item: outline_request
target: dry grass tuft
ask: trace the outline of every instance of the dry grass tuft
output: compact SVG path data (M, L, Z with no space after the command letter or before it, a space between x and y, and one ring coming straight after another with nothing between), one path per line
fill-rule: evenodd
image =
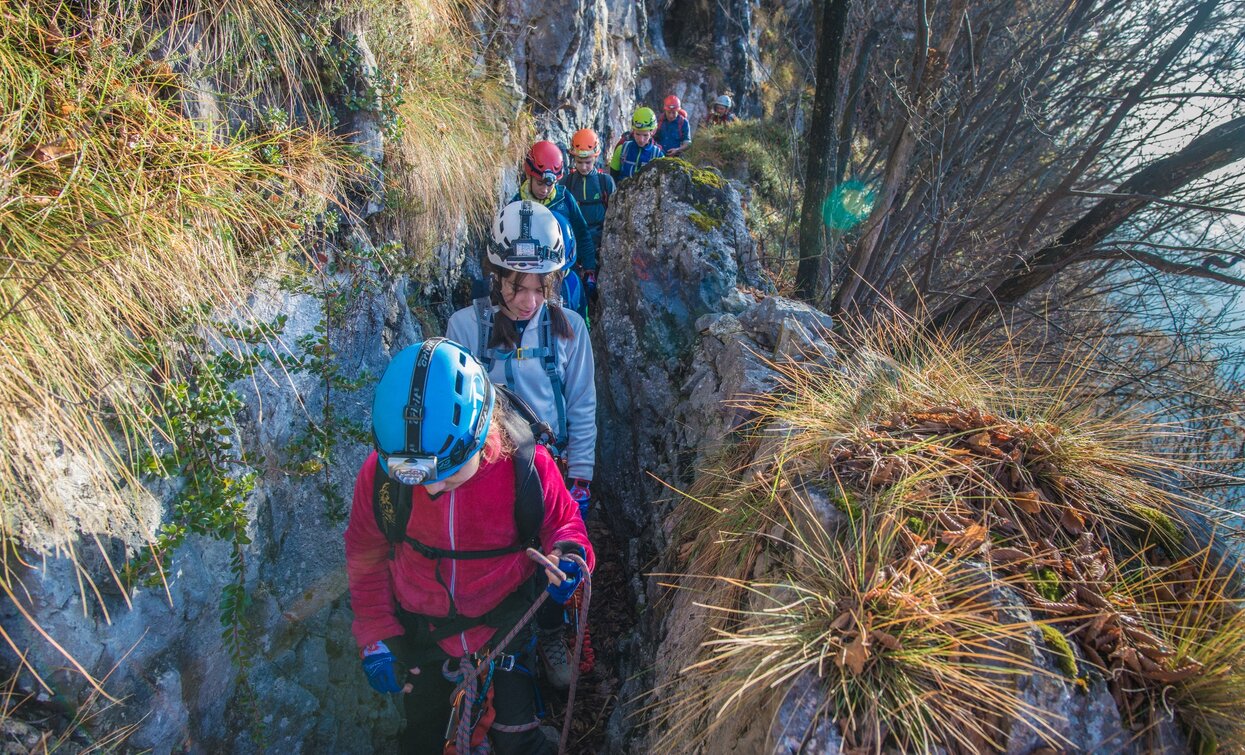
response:
M518 98L476 54L477 40L469 18L485 12L480 2L458 3L441 0L411 0L394 4L372 3L368 26L375 30L370 38L382 68L398 72L399 84L411 92L397 108L402 130L400 139L388 146L386 161L392 164L392 176L387 180L393 201L385 216L421 264L429 261L431 246L450 240L459 230L484 224L497 210L499 168L520 163L530 142L533 126Z
M1232 579L1185 535L1185 518L1212 514L1209 504L1176 492L1185 463L1152 450L1168 431L1139 418L1095 416L1084 371L1070 363L1039 373L1006 346L991 354L925 336L907 321L891 321L852 333L842 363L833 369L801 364L776 365L785 383L779 391L741 402L755 417L756 433L693 486L677 533L678 587L696 591L711 620L697 657L684 668L698 692L656 704L656 718L670 746L703 741L740 710L773 711L797 675L815 671L826 691L821 714L835 721L849 748L976 752L1005 749L1007 732L1018 723L1059 747L1048 712L1025 710L1008 679L1037 671L1015 644L1046 629L1072 640L1091 672L1104 677L1127 723L1144 731L1166 701L1204 742L1242 742L1245 634ZM1007 622L994 591L1000 588L1025 604L1033 618Z
M777 556L764 578L693 578L703 592L699 604L709 609L711 628L700 657L682 671L701 680L698 691L658 710L666 735L660 751L687 751L713 736L722 724L750 711L774 710L792 682L803 674L814 673L826 686L819 716L835 719L847 747L878 752L886 745L907 752L936 752L947 746L965 753L999 748L1011 721L1021 719L1054 742L1045 721L1021 701L1014 678L1045 672L1011 648L1025 639L1031 625L1011 622L996 611L989 595L998 588L983 568L953 551L936 552L891 515L859 512L833 534L821 525L823 516L803 493L792 489L780 467L775 469L776 490L762 514L765 550Z
M67 4L35 2L8 6L0 33L0 100L3 104L0 205L0 413L1 497L7 533L63 539L73 528L110 533L132 520L132 499L117 484L137 483L127 462L150 439L154 410L146 387L167 377L146 370L133 353L143 341L162 343L202 326L213 306L238 302L257 271L299 248L305 226L336 191L336 183L356 169L339 144L318 134L288 130L219 142L182 115L176 101L177 77L145 56L142 37L125 37L130 25L123 18L75 16ZM67 473L101 497L90 511L67 511L59 482Z

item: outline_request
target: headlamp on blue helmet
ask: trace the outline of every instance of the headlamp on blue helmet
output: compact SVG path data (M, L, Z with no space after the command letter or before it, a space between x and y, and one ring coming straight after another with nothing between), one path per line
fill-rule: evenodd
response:
M441 481L453 475L483 447L490 427L494 401L494 390L482 365L463 346L443 338L434 338L405 349L395 355L377 386L373 403L373 435L382 468L398 482L409 485L427 484Z

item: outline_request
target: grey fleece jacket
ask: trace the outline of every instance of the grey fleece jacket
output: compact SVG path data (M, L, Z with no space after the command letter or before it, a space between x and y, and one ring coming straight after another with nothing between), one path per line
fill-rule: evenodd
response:
M553 335L557 358L557 365L562 379L565 399L568 441L567 455L570 477L592 480L594 471L597 428L596 419L595 369L591 344L584 320L576 312L561 308L572 329L573 339L565 340ZM506 385L529 403L540 418L557 429L557 408L550 381L539 358L510 359L506 360L495 358L489 376L495 383ZM480 344L478 318L473 306L459 310L452 315L446 328L446 337L465 346L477 357L483 359L486 344ZM538 324L544 310L543 304L523 332L520 345L524 349L540 347ZM506 361L512 362L513 384L507 380Z

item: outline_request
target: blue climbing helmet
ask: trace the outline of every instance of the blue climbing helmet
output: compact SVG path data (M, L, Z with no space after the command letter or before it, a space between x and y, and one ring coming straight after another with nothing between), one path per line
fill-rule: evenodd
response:
M432 338L404 349L393 357L376 387L372 408L373 438L381 467L390 477L405 485L428 484L446 479L455 473L484 446L490 427L494 403L494 389L484 368L464 346L444 338Z
M565 261L560 270L563 271L568 271L572 269L576 261L577 255L574 231L569 221L562 213L555 211L551 211L554 216L561 231L564 241L564 249Z

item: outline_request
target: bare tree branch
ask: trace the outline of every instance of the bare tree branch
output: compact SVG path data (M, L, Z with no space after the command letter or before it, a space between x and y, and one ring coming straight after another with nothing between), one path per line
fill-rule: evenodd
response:
M1117 248L1107 249L1084 256L1082 260L1103 259L1127 259L1147 265L1161 272L1204 278L1231 285L1245 287L1245 278L1239 278L1212 271L1208 262L1198 265L1173 261L1156 254Z
M1044 284L1067 266L1085 260L1095 247L1135 212L1151 203L1148 197L1168 195L1188 183L1245 157L1245 117L1239 117L1221 125L1196 138L1177 153L1156 161L1137 172L1113 193L1117 195L1105 198L1061 234L1057 240L1037 251L1020 259L1004 277L983 287L974 296L946 309L933 319L934 328L959 327L983 312L981 303L987 301L1001 307L1013 305L1022 297Z
M1224 207L1171 200L1159 196L1135 194L1129 195L1111 192L1099 192L1072 190L1068 194L1079 196L1102 198L1119 197L1136 197L1146 199L1153 203L1182 208L1203 211L1214 212L1245 216L1245 211Z

